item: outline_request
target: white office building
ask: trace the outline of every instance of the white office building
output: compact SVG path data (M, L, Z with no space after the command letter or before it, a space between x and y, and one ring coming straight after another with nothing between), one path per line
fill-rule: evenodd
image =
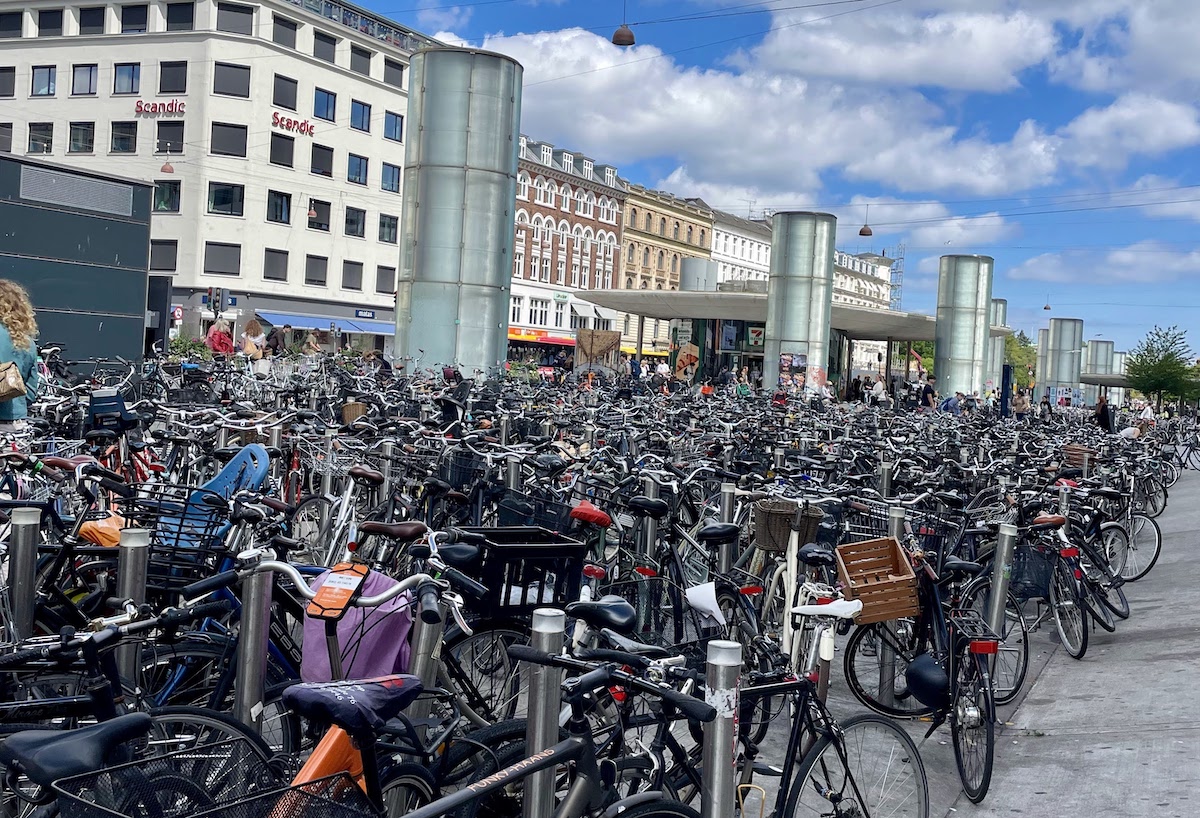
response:
M717 282L722 283L728 281L767 281L769 277L772 228L765 222L741 218L714 208L713 239L711 258L717 265Z
M200 316L201 292L223 286L239 299L234 312L243 322L255 313L266 322L351 333L377 345L393 332L409 54L434 41L359 8L328 1L64 3L0 3L0 150L36 154L63 164L155 183L150 273L173 278L173 300L190 320Z

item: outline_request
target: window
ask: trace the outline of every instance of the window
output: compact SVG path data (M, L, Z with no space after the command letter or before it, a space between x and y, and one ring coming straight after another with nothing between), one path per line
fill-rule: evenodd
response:
M554 312L554 326L557 328L563 328L565 319L566 304L562 302L556 302Z
M665 218L661 218L659 225L659 234L665 236L666 234L666 225L667 223Z
M343 261L342 289L362 291L363 264L359 262L349 261Z
M566 263L565 259L561 258L557 260L556 273L556 282L560 285L565 284L566 270Z
M550 280L550 273L551 261L549 257L542 258L541 277L541 281L547 284Z
M348 169L347 180L352 183L366 185L368 174L368 158L351 154L350 153L348 163Z
M194 3L190 2L170 3L166 5L166 31L190 31L194 29Z
M527 200L529 192L529 178L523 175L519 177L518 184L517 197L521 199ZM385 131L385 138L387 135Z
M314 117L325 120L332 122L336 120L336 94L317 87L314 94Z
M372 52L357 46L351 46L350 70L363 75L370 76Z
M241 246L237 244L231 244L212 242L205 242L204 271L205 274L240 276L240 264Z
M154 212L180 212L181 182L177 180L157 180L155 184L155 190L153 208Z
M282 75L274 74L273 105L293 111L297 110L297 94L298 84L296 80Z
M514 263L513 276L516 278L521 278L525 267L525 254L519 250L514 253Z
M548 325L549 308L550 300L542 299L530 299L530 316L529 323L544 326Z
M653 220L651 214L647 213L645 217L645 231L649 233L652 229Z
M268 222L290 224L291 194L270 190L268 194L266 218Z
M513 294L510 298L510 323L517 324L521 323L521 317L523 302L523 297Z
M315 31L314 36L313 56L324 61L331 63L336 63L336 39L330 35Z
M246 35L253 35L254 7L230 3L217 3L217 17L216 30L221 31Z
M362 209L351 207L347 207L345 217L345 234L349 236L364 238L365 237L366 219L366 211Z
M306 285L324 286L326 283L328 259L324 257L306 255L305 280Z
M278 44L294 49L296 48L297 23L282 17L275 15L273 19L273 41Z
M0 13L0 38L20 38L22 35L22 30L23 12L16 12Z
M80 8L79 15L79 33L82 35L105 34L106 11L105 7Z
M43 10L38 13L38 37L61 36L63 32L63 10Z
M251 70L249 66L244 66L217 62L215 65L213 93L244 98L250 98L250 88Z
M215 155L243 157L247 156L247 126L213 122L211 130L210 152Z
M177 267L178 242L174 240L151 240L149 270L154 271L175 271Z
M385 214L380 214L379 219L378 240L385 243L398 244L398 217Z
M326 232L330 231L330 218L331 206L329 202L310 199L309 203L310 207L308 215L308 228ZM321 283L325 283L323 279Z
M382 169L381 188L386 191L393 192L400 192L400 167L386 163L384 163Z
M693 242L693 228L689 225L686 230L686 240L689 244Z
M376 281L376 292L382 294L393 294L395 291L395 284L396 268L388 266L377 266Z
M184 122L157 122L157 137L156 152L160 153L179 154L183 153Z
M140 63L126 63L114 65L114 94L138 94L140 90Z
M397 88L403 88L404 71L405 69L401 63L385 58L383 81L387 84Z
M0 98L11 98L15 96L15 67L0 67Z
M56 92L56 66L35 66L32 70L31 96L54 96Z
M700 228L699 235L699 243L702 247L705 243L705 230Z
M51 153L53 141L53 123L30 123L29 128L29 133L28 152L46 154Z
M272 133L271 137L270 150L270 163L283 166L290 168L294 166L294 138Z
M673 233L672 235L673 239L678 240L680 235L680 222L674 222L673 227Z
M97 94L98 70L98 65L74 65L72 79L72 95L77 96L93 95Z
M548 145L543 145L541 149L541 160L543 164L550 164L552 160L553 148Z
M13 123L0 123L0 153L11 153L12 149L12 143Z
M659 251L657 258L657 269L661 270L664 269L665 255L664 251Z
M350 126L354 129L367 132L370 132L371 109L370 105L356 100L352 100L352 106Z
M315 144L312 146L311 167L311 173L328 177L332 177L333 173L333 159L334 153L332 148Z
M187 61L182 61L160 62L159 93L186 93L187 87Z
M70 124L68 152L73 153L92 153L94 149L95 122L74 122Z
M289 253L285 250L266 248L264 252L263 277L266 280L287 282L288 259Z
M650 263L650 253L649 249L644 249L643 252L642 267L649 267Z
M145 33L147 29L148 5L132 5L121 7L121 33L125 34L132 33Z
M678 271L679 257L673 255L671 261L671 272L674 273Z
M244 205L244 186L235 184L215 182L210 182L208 194L208 213L221 215L242 216Z

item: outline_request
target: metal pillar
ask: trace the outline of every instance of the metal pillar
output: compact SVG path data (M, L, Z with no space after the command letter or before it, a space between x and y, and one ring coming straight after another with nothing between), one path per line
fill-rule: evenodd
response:
M148 566L150 551L150 531L139 528L129 528L121 530L118 554L117 597L140 605L146 601ZM119 673L121 677L132 682L136 681L140 664L141 644L136 641L117 646L116 659Z
M559 725L561 669L526 662L524 671L528 676L528 716L526 742L526 751L531 755L544 751L557 743ZM540 608L533 611L531 647L550 654L559 654L563 647L566 616L563 610ZM523 818L550 818L554 809L554 782L555 770L551 768L531 775L526 779L524 790Z
M894 464L890 462L882 462L879 468L879 491L882 497L889 498L892 496L892 481Z
M35 615L35 603L36 567L38 552L38 543L41 520L41 510L36 508L15 508L10 511L11 529L8 559L8 582L15 634L20 640L32 637Z
M879 639L879 702L887 708L895 705L896 658L894 645L895 631L892 622L884 622L881 627L889 638ZM905 509L900 506L889 507L888 524L888 536L903 542L906 513Z
M522 488L520 471L521 459L519 455L511 455L506 458L505 487L512 491L518 491Z
M389 503L393 491L394 473L394 468L393 459L395 455L395 442L390 441L385 441L381 444L382 470L384 477L384 481L381 487L384 501Z
M438 663L436 655L444 630L444 622L447 612L445 604L440 604L441 620L435 624L426 623L418 616L413 618L412 648L409 672L420 679L427 691L438 687L437 679ZM427 697L423 697L412 703L406 712L407 717L414 723L426 718L431 714L433 700Z
M1065 517L1069 515L1069 488L1066 486L1060 486L1058 494L1058 514Z
M641 545L641 555L647 557L654 553L654 547L657 540L657 531L658 521L647 516L643 522L643 539ZM651 477L645 477L644 481L643 492L646 497L657 499L660 494L659 486Z
M640 365L643 362L644 332L645 326L645 317L640 315L638 317L637 329L636 358ZM645 373L643 369L643 378L645 378Z
M935 335L935 372L944 395L960 391L968 395L980 389L984 381L985 362L990 332L991 295L994 261L991 257L976 255L947 255L940 258Z
M257 571L242 581L242 592L241 630L238 643L234 706L234 716L257 733L260 729L263 708L264 686L268 644L273 583L273 577L271 571Z
M215 440L216 449L223 448L229 445L228 443L230 430L224 426L218 428Z
M510 430L511 422L510 418L507 414L500 417L499 430L500 443L503 445L507 445L510 437Z
M721 484L720 493L720 519L722 523L732 523L733 521L736 498L736 486L732 483L726 482Z
M734 814L737 779L736 758L739 705L739 678L742 665L742 647L739 643L725 640L714 640L708 643L706 673L706 700L717 710L716 719L705 725L702 753L702 785L700 809L702 818L728 818Z
M988 624L994 633L1001 636L1005 633L1004 624L1006 601L1012 573L1013 554L1017 540L1017 528L1009 523L1000 524L995 554L993 559L992 588L988 611Z

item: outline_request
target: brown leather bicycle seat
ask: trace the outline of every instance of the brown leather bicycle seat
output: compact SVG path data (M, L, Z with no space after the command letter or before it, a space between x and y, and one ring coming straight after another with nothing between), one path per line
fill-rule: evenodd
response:
M43 463L47 466L53 468L66 471L72 471L78 466L87 463L92 463L97 462L95 458L89 455L80 455L68 458L54 456L48 456L41 458Z
M348 475L353 479L361 483L365 483L374 486L379 486L383 484L385 480L384 475L380 472L367 466L359 464L351 467L348 471Z
M1048 530L1063 527L1067 522L1067 517L1060 515L1055 515L1043 514L1034 519L1033 524L1035 528Z
M396 523L386 523L374 521L370 521L359 524L359 531L364 534L373 534L404 542L411 542L425 535L428 529L426 525L419 521L408 521Z

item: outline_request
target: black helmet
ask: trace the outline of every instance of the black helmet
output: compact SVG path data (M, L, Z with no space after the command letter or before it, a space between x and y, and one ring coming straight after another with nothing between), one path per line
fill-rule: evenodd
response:
M905 677L909 690L916 699L928 707L941 708L949 705L950 680L946 671L928 652L916 657L905 670Z

